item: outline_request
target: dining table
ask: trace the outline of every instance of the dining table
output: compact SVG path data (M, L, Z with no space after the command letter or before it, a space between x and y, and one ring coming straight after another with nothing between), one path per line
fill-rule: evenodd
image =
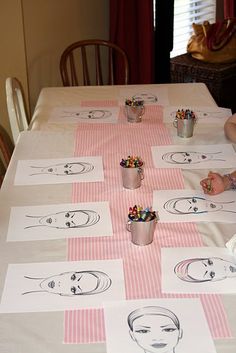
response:
M205 83L177 83L175 84L163 84L67 87L46 87L41 90L32 117L29 130L21 133L15 148L0 191L0 294L2 296L9 264L53 263L79 261L122 260L124 270L125 300L169 297L162 294L161 285L160 253L162 247L209 247L226 248L226 244L236 232L236 222L190 222L162 223L157 221L153 242L148 245L140 246L131 242L130 233L127 229L127 220L129 208L135 205L152 206L154 190L201 190L200 182L208 173L209 169L157 168L153 164L151 150L152 146L180 146L229 144L236 148L224 135L224 119L215 122L197 121L194 127L193 137L183 139L177 135L177 130L172 121L165 118L165 107L203 107L211 109L218 108ZM2 312L0 303L0 353L107 353L104 312L102 307L94 308L82 307L59 310L23 310ZM12 208L79 203L85 202L108 202L112 229L112 236L78 236L67 237L17 240L18 228L13 226L16 239L9 240L9 227ZM28 161L45 160L45 165L49 165L49 160L98 157L102 157L103 179L89 182L43 183L28 184L24 181L18 184L15 181L19 161ZM206 293L189 296L200 298L205 312L215 348L217 353L236 353L236 294ZM144 177L139 188L133 190L125 189L122 184L120 161L130 155L141 157L144 162ZM125 101L135 95L140 96L144 92L157 97L155 101L145 102L141 123L128 123L125 112ZM105 118L101 121L92 117L85 119L77 114L82 109L90 114L92 110L102 111L111 109L114 118ZM236 168L215 168L214 171L223 174L230 173ZM12 289L18 286L17 280ZM45 228L41 227L42 234ZM176 347L176 353L180 352Z

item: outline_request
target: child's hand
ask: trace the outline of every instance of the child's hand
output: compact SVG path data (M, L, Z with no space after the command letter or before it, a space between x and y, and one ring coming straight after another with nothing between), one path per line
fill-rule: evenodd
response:
M208 177L202 180L201 179L200 185L202 186L204 193L206 193L210 195L215 195L220 193L224 191L225 190L224 177L217 173L209 172Z

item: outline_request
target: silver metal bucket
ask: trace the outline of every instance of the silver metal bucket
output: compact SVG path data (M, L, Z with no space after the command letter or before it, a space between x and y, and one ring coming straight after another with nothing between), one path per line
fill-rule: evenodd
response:
M129 232L131 232L131 241L136 245L144 246L149 244L153 242L154 233L157 221L157 217L149 221L143 221L145 222L140 221L136 221L128 220L126 227Z
M122 177L123 187L129 189L135 189L140 187L141 185L141 181L144 177L143 170L141 167L129 167L131 168L121 166L121 171Z

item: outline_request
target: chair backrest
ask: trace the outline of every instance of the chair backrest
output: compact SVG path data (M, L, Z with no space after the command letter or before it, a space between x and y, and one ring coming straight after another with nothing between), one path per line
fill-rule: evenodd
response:
M25 106L24 99L22 87L18 79L9 76L6 80L6 92L7 106L10 124L13 140L16 145L16 143L20 132L28 129L28 125L29 127Z
M1 125L0 127L0 186L1 186L5 173L10 161L14 147L12 143L10 138L5 130Z
M127 56L123 49L111 42L97 39L92 39L90 40L85 40L76 42L67 47L62 54L60 60L60 70L62 81L64 86L77 86L82 85L86 86L91 85L105 85L103 84L112 85L117 84L117 79L115 72L116 64L119 69L119 84L128 84L129 74L129 64ZM80 76L83 79L79 80Z

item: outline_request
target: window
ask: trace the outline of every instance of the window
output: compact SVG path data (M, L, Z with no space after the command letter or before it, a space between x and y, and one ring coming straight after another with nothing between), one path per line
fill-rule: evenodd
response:
M216 0L174 0L174 38L173 49L170 56L173 57L186 53L186 49L187 43L192 33L192 23L202 23L207 20L212 23L215 22L216 16ZM155 9L156 0L153 0L154 8ZM154 12L154 18L155 16L155 10ZM155 18L154 21L155 24Z
M174 42L173 49L171 53L171 57L177 56L182 54L186 52L187 43L192 33L192 23L202 23L207 20L212 23L215 22L216 14L216 0L198 0L200 1L192 0L174 0Z

